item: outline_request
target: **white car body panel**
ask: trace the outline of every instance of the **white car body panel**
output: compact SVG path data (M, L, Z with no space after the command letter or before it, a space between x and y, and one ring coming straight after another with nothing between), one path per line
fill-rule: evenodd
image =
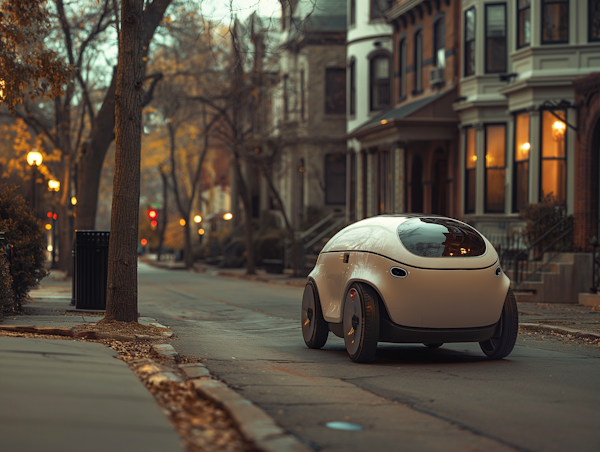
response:
M381 216L360 221L343 229L325 245L313 270L309 275L316 283L325 320L331 323L340 323L343 318L343 300L350 284L354 282L364 282L376 289L386 307L390 318L397 325L416 328L475 328L493 325L499 320L510 282L503 272L497 277L494 272L498 266L498 256L492 245L484 238L486 250L482 256L472 257L423 257L413 254L405 248L398 237L397 228L403 222L411 218L400 216ZM409 272L404 279L390 275L391 267L400 267ZM348 262L344 264L344 255L348 255Z

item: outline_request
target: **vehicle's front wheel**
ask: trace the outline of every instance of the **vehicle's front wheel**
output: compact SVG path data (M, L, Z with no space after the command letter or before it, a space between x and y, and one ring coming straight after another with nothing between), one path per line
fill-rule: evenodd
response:
M327 341L329 330L328 324L324 319L316 286L312 280L306 284L302 300L302 310L301 314L302 330L303 337L306 344L309 348L315 349L319 349L323 347Z
M355 362L365 363L370 361L374 356L376 351L379 334L379 303L377 293L369 286L365 284L353 283L346 294L344 303L343 322L343 328L345 345L350 358Z
M491 359L501 359L509 355L513 349L515 344L518 331L518 313L516 301L513 292L509 289L506 297L499 324L494 336L490 339L479 343L482 350L487 357Z

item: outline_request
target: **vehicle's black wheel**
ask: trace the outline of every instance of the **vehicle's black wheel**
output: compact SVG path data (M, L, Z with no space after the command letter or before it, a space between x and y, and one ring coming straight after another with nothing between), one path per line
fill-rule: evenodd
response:
M501 359L509 355L513 349L515 344L518 331L518 313L516 301L513 292L509 288L505 301L500 319L500 323L497 328L494 336L490 339L486 341L480 342L480 346L485 355L491 359Z
M344 339L347 351L351 359L355 362L365 363L370 361L374 356L376 351L379 334L379 307L378 294L369 286L365 284L353 283L348 290L344 301L343 324Z
M306 284L302 300L302 310L301 317L303 338L308 347L314 349L319 349L323 347L327 341L329 330L328 324L324 319L316 286L312 280Z
M425 343L422 345L424 345L429 348L438 348L442 346L444 344L442 343Z

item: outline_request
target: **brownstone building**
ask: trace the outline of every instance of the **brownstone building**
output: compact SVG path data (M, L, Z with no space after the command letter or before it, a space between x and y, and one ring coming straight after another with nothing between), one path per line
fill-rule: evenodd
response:
M367 121L350 131L348 137L356 155L351 161L356 162L355 183L355 218L359 219L374 215L397 212L415 212L432 213L460 217L460 174L458 130L459 118L451 106L459 96L460 1L423 1L396 0L384 14L393 27L393 49L389 66L390 76L389 107L383 110L372 110Z

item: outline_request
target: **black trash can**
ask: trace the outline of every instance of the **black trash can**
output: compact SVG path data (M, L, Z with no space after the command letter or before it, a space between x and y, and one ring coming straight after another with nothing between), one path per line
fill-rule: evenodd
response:
M85 230L76 230L75 234L73 288L76 309L101 310L106 310L106 296L108 265L109 231Z

